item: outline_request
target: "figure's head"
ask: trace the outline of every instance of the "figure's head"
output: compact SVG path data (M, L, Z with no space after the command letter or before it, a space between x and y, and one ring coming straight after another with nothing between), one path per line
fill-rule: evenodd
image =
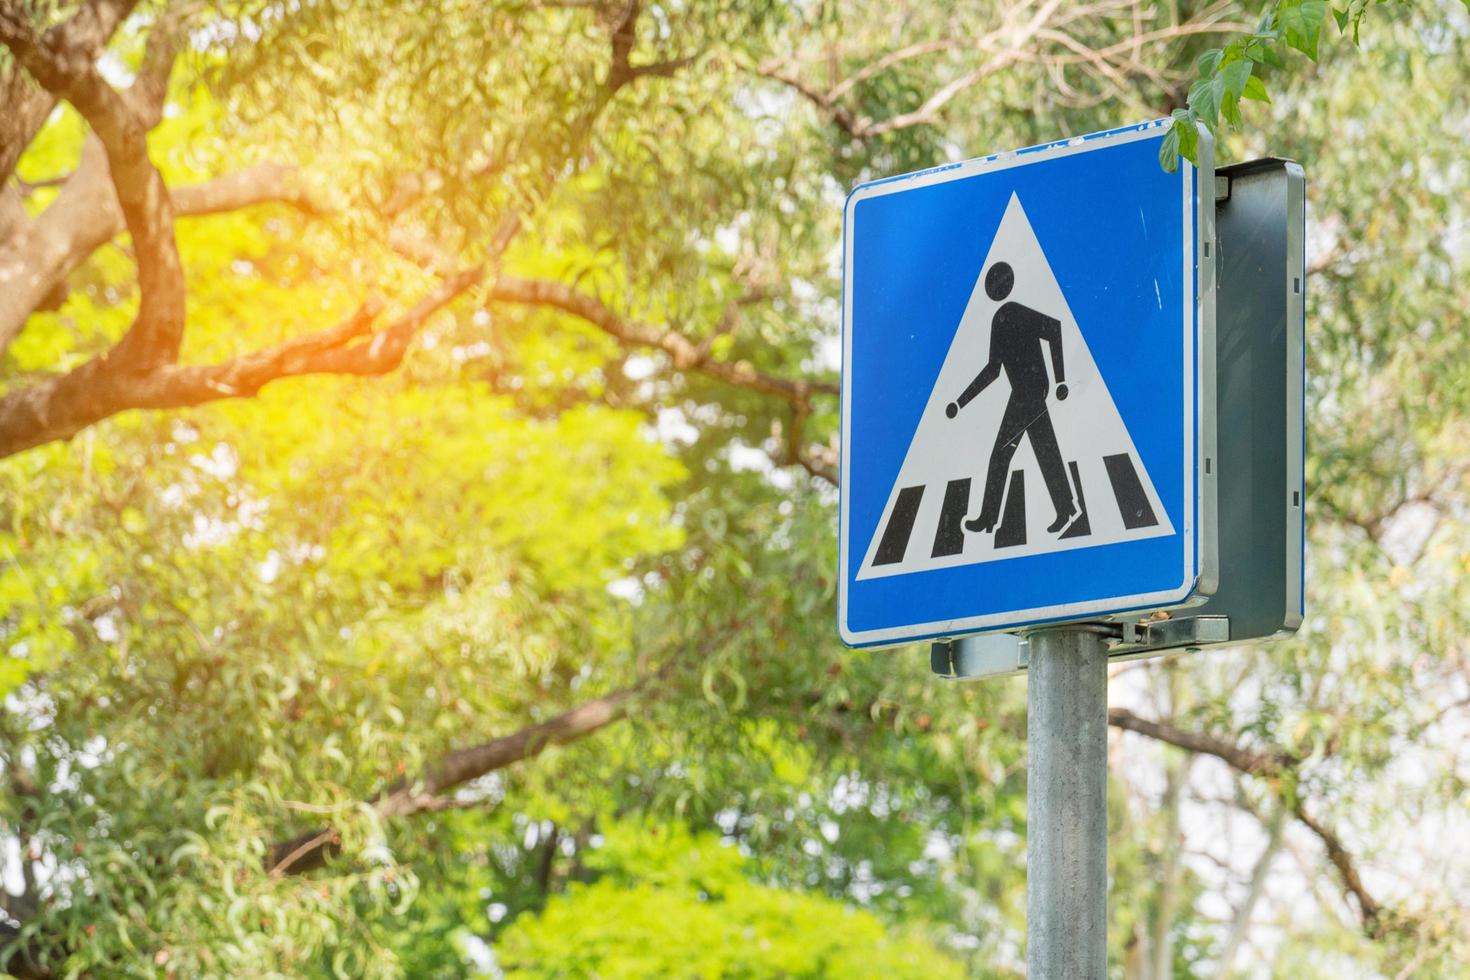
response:
M1003 262L996 262L988 271L986 275L985 286L987 294L992 300L997 301L1005 299L1011 292L1014 282L1014 274L1010 264Z

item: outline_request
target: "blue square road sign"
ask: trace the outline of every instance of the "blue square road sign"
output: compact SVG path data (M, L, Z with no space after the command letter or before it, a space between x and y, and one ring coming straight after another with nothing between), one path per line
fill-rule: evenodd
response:
M859 185L845 210L839 631L850 646L874 646L1055 622L1106 618L1204 601L1215 585L1213 430L1213 172L1207 135L1202 134L1199 168L1185 161L1171 174L1157 162L1168 121L1157 121Z

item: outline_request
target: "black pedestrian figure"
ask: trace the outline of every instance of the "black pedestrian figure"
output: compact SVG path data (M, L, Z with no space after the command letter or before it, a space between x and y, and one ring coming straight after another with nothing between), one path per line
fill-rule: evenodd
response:
M1022 437L1028 435L1057 515L1047 530L1053 534L1064 529L1077 513L1067 472L1060 454L1047 403L1050 386L1040 343L1049 344L1058 400L1065 400L1068 392L1064 376L1060 321L1013 301L1001 306L992 319L989 361L961 395L945 409L951 419L1005 371L1011 390L989 461L981 514L965 523L967 529L977 532L992 532L999 518L1005 481L1011 461ZM1011 293L1015 273L1007 262L996 262L986 274L985 289L991 300L1001 301Z

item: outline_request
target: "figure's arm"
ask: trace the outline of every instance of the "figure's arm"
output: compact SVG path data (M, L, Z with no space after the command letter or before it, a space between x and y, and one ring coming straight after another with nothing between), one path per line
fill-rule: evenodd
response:
M960 395L956 402L950 404L954 411L947 411L948 417L954 417L958 410L965 406L982 392L985 388L999 377L1001 365L997 359L992 358L964 391Z
M1039 332L1043 340L1047 342L1050 348L1053 372L1056 383L1060 386L1064 384L1065 380L1060 322L1055 319L1047 317L1041 325Z

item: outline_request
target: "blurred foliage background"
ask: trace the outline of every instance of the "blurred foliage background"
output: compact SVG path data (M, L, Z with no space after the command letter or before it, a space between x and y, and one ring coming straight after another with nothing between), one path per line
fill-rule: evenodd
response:
M1221 163L1270 154L1301 160L1309 177L1308 623L1290 642L1115 667L1110 820L1112 966L1117 977L1450 977L1470 963L1470 646L1470 15L1453 0L1375 8L1361 30L1315 0L1253 8L1227 2L630 1L4 4L5 186L0 201L0 429L26 394L103 363L75 398L109 406L0 460L0 957L18 976L1013 977L1024 973L1025 680L939 684L922 650L847 652L834 633L836 364L842 198L855 181L1189 109L1191 88L1223 71L1216 48L1277 23L1320 25L1320 56L1252 60L1270 95L1218 136ZM89 114L44 104L24 65L28 30L92 55L110 87L143 95L155 38L173 32L146 152L172 193L188 315L180 353L118 380L105 372L108 352L149 315L138 281L165 257L115 199ZM128 395L352 322L363 309L377 332L330 336L273 363L267 384L189 388L196 396ZM372 360L406 322L407 355L357 371L326 356ZM76 40L84 17L111 24L100 40Z

